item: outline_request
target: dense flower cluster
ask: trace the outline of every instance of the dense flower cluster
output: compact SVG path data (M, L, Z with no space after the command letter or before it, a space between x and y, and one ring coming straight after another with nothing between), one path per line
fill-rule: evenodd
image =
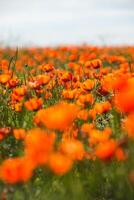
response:
M66 47L38 49L34 48L20 50L17 56L14 49L0 49L0 88L1 96L0 103L4 108L8 110L7 115L5 110L1 110L0 137L1 143L8 137L12 137L16 140L19 140L23 142L22 155L10 157L1 161L0 168L0 179L8 183L24 182L29 180L32 177L34 170L40 166L45 166L52 170L56 175L62 175L68 172L73 167L74 163L81 162L86 159L95 162L96 160L107 161L115 160L125 162L129 157L129 150L123 145L134 139L134 126L133 124L134 116L134 50L132 47L121 48L100 48L88 46L82 46L80 47L72 46ZM11 56L8 59L6 55Z

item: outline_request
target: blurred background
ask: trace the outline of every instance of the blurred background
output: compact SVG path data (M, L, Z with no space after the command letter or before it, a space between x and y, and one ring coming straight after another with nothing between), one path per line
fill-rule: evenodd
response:
M84 44L82 43L97 45L124 45L122 44L130 45L134 45L134 0L0 0L0 42L5 45L12 46L27 46L31 45L46 46L50 45L52 46L64 44Z

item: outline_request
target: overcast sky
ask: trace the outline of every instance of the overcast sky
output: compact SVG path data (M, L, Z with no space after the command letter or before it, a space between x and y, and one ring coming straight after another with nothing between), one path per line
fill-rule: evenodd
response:
M9 45L17 45L21 46L30 44L35 45L47 45L70 44L78 44L82 43L99 44L134 44L134 0L0 0L0 40Z

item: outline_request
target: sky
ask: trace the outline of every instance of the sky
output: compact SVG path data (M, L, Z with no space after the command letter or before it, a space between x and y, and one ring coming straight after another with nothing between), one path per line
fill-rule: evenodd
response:
M26 46L32 45L45 46L67 44L83 44L83 43L99 45L134 45L134 0L0 0L0 43L3 44L13 46Z

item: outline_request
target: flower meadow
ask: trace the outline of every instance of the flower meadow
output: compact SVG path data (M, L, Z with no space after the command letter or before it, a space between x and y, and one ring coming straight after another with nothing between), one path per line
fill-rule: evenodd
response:
M10 48L0 48L0 199L3 200L49 200L119 200L134 200L134 47L100 47L84 45L82 46L63 46L47 48L22 48L18 49Z

